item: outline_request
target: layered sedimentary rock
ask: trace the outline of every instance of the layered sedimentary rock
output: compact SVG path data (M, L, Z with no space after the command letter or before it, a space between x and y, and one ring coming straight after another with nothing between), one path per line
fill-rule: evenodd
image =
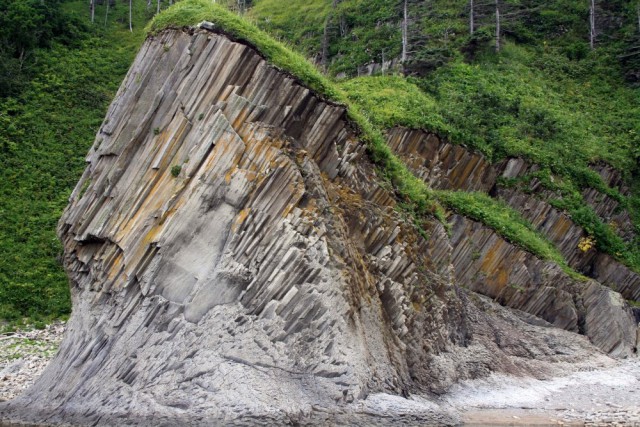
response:
M557 246L572 267L619 292L627 299L634 300L640 300L640 275L618 262L612 256L593 250L583 251L579 249L578 243L588 235L582 228L574 224L568 216L541 199L526 194L516 189L497 189L496 194L511 206L519 210L522 215Z
M64 263L70 277L74 309L60 352L35 385L22 397L0 408L2 418L37 422L103 425L186 425L354 422L388 422L390 416L406 422L453 423L456 418L432 404L405 399L411 396L445 392L458 381L499 372L542 376L562 371L602 350L618 356L633 352L635 327L631 313L613 292L594 282L578 283L562 275L555 266L544 263L500 240L493 232L463 218L455 218L452 237L435 219L419 232L396 205L394 194L381 184L342 107L322 99L288 75L272 67L252 48L201 28L192 32L172 30L146 41L111 106L87 160L88 166L58 227L65 248ZM507 309L473 291L479 291L517 310ZM506 281L496 269L506 268L510 261Z
M573 268L621 293L627 299L640 301L640 275L606 254L591 250L585 252L579 249L578 243L589 235L580 227L575 224L567 214L557 209L543 199L551 195L542 190L535 194L526 193L517 188L506 188L499 185L498 178L522 178L540 169L536 166L516 157L492 165L479 153L443 141L435 135L418 130L395 128L388 132L389 145L415 173L431 186L438 189L490 192L518 211L544 235L555 244ZM619 207L617 202L593 189L585 189L584 198L605 221L617 223L619 234L627 240L632 239L635 233L627 211L617 212ZM605 183L627 193L619 173L609 167L598 166L596 170L602 177Z

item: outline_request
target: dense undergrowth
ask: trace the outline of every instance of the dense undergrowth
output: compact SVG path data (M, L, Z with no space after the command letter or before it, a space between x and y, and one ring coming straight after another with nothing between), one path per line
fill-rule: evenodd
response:
M32 321L67 315L71 309L68 281L60 262L61 246L55 234L56 226L70 194L85 167L84 158L104 117L106 110L144 37L144 24L148 18L146 9L141 5L135 9L134 33L128 31L128 8L120 2L110 10L105 26L105 7L97 7L95 24L89 23L84 0L61 3L59 13L75 24L73 44L54 38L45 46L35 47L29 54L33 57L28 75L20 75L20 90L0 98L0 225L0 319L16 322L28 315Z
M627 54L640 39L635 3L630 1L596 2L598 36L595 50L589 50L588 4L561 0L502 2L508 17L502 23L503 33L501 51L496 55L492 9L482 5L475 8L475 34L469 35L469 2L437 0L427 3L409 1L408 58L405 67L413 76L406 78L395 71L392 65L383 71L386 75L358 78L359 66L384 61L400 55L399 37L402 18L401 2L391 4L383 0L373 0L366 5L356 0L343 0L306 28L305 43L295 46L314 58L322 51L329 52L326 67L333 74L345 72L354 77L339 83L351 102L360 105L375 127L388 128L398 125L432 131L454 143L460 143L481 152L490 160L497 161L510 156L524 158L541 166L540 178L545 186L559 195L552 203L567 213L594 238L598 248L640 272L640 247L638 240L626 244L616 233L616 224L605 223L582 198L582 189L593 188L619 202L621 208L629 211L636 230L640 230L640 195L633 185L630 197L624 197L616 188L609 188L590 166L599 162L610 164L622 173L631 184L637 178L640 155L640 91L631 85L639 64L619 58L637 58ZM303 31L290 10L273 8L274 0L257 0L249 14L257 24L285 38L291 37L288 29L295 25L297 34ZM395 28L396 50L381 46L381 28ZM370 15L365 12L372 7L384 8L386 14ZM363 54L345 55L344 40L349 42L349 49ZM311 0L312 4L330 4L324 0Z
M507 25L508 41L499 55L492 53L486 27L469 38L459 11L465 2L436 0L426 9L414 2L414 13L424 13L413 21L411 44L415 47L407 66L421 72L407 79L388 68L386 76L356 78L336 83L307 60L310 56L331 74L357 75L360 65L399 57L398 2L385 0L301 1L256 0L246 16L276 36L278 40L219 4L206 0L183 0L153 19L145 31L192 25L207 19L223 31L256 47L272 64L292 74L324 98L346 105L383 177L395 188L404 208L418 219L431 214L446 222L445 207L487 224L507 239L542 258L553 261L576 277L557 250L514 210L480 193L434 192L410 172L385 144L384 129L398 125L431 130L450 140L481 151L492 161L517 154L543 166L537 177L561 196L552 202L593 235L598 247L637 269L640 265L638 242L627 245L585 205L580 190L593 186L622 203L639 223L640 185L632 185L632 196L627 198L607 186L587 167L594 161L606 161L632 178L640 156L639 95L622 80L623 71L615 59L626 41L613 39L611 49L586 50L578 30L584 9L561 0L547 0L526 27L517 22ZM74 25L68 38L54 37L41 45L33 46L29 74L22 73L18 89L0 96L0 225L0 319L58 317L70 312L67 280L59 262L61 247L55 236L55 225L84 166L83 160L113 96L143 38L145 21L152 15L143 2L135 2L133 34L128 31L126 5L117 3L107 16L105 6L98 6L94 25L87 22L85 1L62 1L62 10ZM568 29L561 35L550 34L559 22ZM536 39L541 31L550 31L549 42ZM567 8L565 15L552 13L557 4Z

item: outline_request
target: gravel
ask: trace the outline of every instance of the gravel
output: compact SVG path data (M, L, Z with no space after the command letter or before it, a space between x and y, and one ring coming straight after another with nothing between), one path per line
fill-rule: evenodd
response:
M594 358L591 364L566 369L569 375L544 380L493 375L483 379L463 382L459 384L439 401L443 408L448 408L460 414L466 425L517 425L640 426L640 357L619 361L603 356ZM0 334L0 401L9 400L17 396L33 383L56 353L65 329L65 322L56 322L40 330L24 330L11 333ZM393 407L399 404L397 400L406 405L406 400L391 396L387 403ZM432 402L410 402L422 407L426 403L437 408Z
M640 426L640 359L636 357L620 361L600 362L591 366L586 366L577 371L566 376L551 378L547 380L494 376L481 380L469 381L459 385L451 394L446 397L446 402L461 411L466 422L471 425L574 425L597 426Z
M35 381L56 353L63 336L65 326L65 322L56 322L41 329L26 329L8 333L0 334L0 401L10 400L17 396Z

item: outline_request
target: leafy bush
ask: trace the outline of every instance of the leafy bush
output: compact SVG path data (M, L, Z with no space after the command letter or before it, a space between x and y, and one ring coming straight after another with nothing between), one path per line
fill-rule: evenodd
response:
M19 321L21 317L48 318L65 316L71 309L68 280L60 262L62 248L55 234L57 222L86 164L84 158L104 117L108 104L117 90L144 36L142 30L130 34L127 22L109 21L108 26L95 24L92 31L76 36L70 30L65 33L68 40L59 35L33 47L32 56L36 58L31 73L24 78L21 89L0 100L0 197L3 201L0 216L0 319ZM85 15L83 24L74 25L77 30L87 25L88 15L85 2L38 1L23 2L25 7L30 5L52 7L60 3L65 17L74 16L78 9ZM140 2L134 13L134 28L142 29L146 14L144 3ZM109 16L115 17L126 9L119 1ZM70 18L63 24L67 26L81 18ZM43 31L47 34L47 25L54 25L45 21ZM0 20L8 18L0 13Z

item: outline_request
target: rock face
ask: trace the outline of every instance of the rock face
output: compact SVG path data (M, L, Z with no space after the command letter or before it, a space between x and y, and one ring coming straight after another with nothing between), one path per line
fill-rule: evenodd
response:
M115 99L87 159L88 166L58 227L65 249L64 263L71 281L74 311L59 353L36 384L25 395L0 408L1 419L36 422L105 425L184 425L355 422L374 423L378 414L434 424L455 422L456 418L434 405L396 398L445 392L458 381L497 372L543 376L567 370L601 351L621 356L630 355L635 345L635 321L619 295L595 282L574 282L556 267L510 245L483 226L455 216L452 237L434 220L422 234L396 207L394 194L381 184L342 107L323 100L286 74L271 67L254 49L203 29L190 32L171 30L146 41ZM496 178L483 172L475 175L478 189ZM453 162L459 151L437 154Z
M621 293L627 299L640 301L640 275L606 254L591 250L583 253L578 247L578 243L588 235L581 227L575 224L567 214L555 208L543 198L549 194L530 194L516 188L505 188L499 184L498 178L522 178L540 169L536 165L532 165L521 159L513 158L492 165L480 154L443 141L435 135L418 130L396 128L388 131L388 143L413 171L432 187L440 189L490 192L518 211L544 235L558 247L571 267ZM627 240L636 236L627 211L614 214L619 203L593 189L585 189L584 194L585 202L592 206L603 221L618 224L618 233ZM596 170L602 177L606 184L616 188L623 193L628 192L619 174L609 167L597 166Z

